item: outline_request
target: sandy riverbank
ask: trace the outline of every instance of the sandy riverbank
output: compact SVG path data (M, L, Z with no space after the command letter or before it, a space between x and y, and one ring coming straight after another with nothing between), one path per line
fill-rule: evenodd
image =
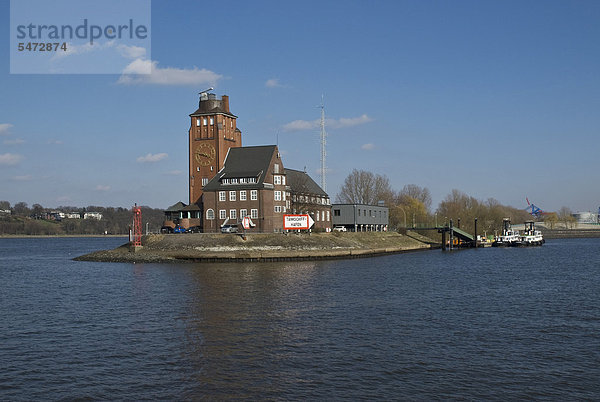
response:
M392 233L372 232L368 233L334 233L292 234L252 234L243 239L241 235L225 234L165 234L144 236L142 240L143 247L135 252L131 251L129 244L110 250L99 251L75 258L75 260L112 262L226 262L303 260L353 258L428 249L433 248L428 239Z

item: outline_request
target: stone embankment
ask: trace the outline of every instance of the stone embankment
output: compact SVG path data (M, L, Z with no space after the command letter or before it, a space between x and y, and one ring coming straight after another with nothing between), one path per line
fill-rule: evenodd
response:
M395 233L370 232L366 233L336 233L288 234L249 234L244 237L238 234L173 234L147 235L142 238L142 248L133 252L128 243L112 250L98 251L75 258L75 260L113 262L231 262L309 260L355 258L428 249L436 247L428 238L417 238Z

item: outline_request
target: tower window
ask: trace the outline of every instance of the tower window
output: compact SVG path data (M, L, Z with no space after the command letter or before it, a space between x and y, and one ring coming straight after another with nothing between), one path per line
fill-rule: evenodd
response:
M203 125L206 126L207 124L207 119L205 118L203 118Z
M196 125L199 126L201 125L200 118L197 118L196 121Z
M214 125L214 119L212 116L210 119L210 125Z

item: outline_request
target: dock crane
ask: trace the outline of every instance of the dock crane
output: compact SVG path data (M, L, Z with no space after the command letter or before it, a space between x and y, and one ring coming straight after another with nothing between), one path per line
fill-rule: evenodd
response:
M547 215L551 213L547 212L546 212L534 204L529 202L528 197L526 197L526 199L528 206L528 207L524 209L526 210L533 216L537 218L538 218L543 215Z

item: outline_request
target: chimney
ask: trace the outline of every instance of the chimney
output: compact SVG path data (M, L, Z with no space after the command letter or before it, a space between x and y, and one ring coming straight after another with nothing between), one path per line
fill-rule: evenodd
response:
M226 95L222 95L222 106L224 110L228 113L230 113L229 106L229 97Z

